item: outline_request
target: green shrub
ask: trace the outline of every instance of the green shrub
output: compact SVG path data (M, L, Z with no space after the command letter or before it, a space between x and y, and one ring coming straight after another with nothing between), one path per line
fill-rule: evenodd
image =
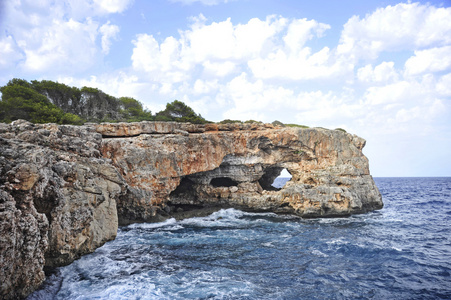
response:
M284 124L285 126L290 127L306 128L310 128L310 127L305 125L291 124Z
M345 129L339 128L334 129L340 131L341 131L346 133L347 131Z
M165 110L161 111L156 114L155 120L167 121L186 122L190 122L196 124L204 124L209 122L203 118L200 114L196 114L193 109L188 106L184 103L175 99L172 103L167 103Z
M277 120L276 120L272 122L272 125L276 126L280 126L284 127L285 125L281 122Z
M242 121L238 120L234 120L227 119L223 120L217 123L221 124L225 124L238 123L242 123Z

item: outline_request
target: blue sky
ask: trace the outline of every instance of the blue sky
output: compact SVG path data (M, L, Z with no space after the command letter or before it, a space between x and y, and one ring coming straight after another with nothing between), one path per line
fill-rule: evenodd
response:
M207 119L214 121L226 119L278 121L335 129L341 127L368 140L364 152L369 159L372 176L451 176L451 4L449 0L424 2L370 1L294 1L254 0L155 0L151 1L125 0L0 0L0 86L12 78L55 80L69 85L97 87L114 96L132 96L154 112L164 109L165 104L176 99L183 101Z

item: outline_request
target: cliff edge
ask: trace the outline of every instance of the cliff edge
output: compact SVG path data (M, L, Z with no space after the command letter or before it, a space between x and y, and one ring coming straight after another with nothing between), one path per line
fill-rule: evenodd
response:
M366 140L338 130L289 128L275 127L270 124L216 124L196 125L187 123L157 122L88 124L81 126L47 124L39 125L20 120L9 124L0 124L0 277L6 279L1 283L0 296L7 299L25 297L42 283L45 277L43 268L68 264L82 255L91 252L116 236L118 226L138 222L154 222L202 208L214 209L232 207L250 211L268 211L293 214L304 217L334 217L366 212L382 208L382 198L369 172L368 159L361 153ZM271 184L284 168L293 176L280 190Z

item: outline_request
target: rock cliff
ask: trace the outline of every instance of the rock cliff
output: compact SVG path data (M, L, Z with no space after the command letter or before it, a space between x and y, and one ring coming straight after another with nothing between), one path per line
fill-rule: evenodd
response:
M153 222L201 208L233 207L253 211L269 211L294 214L305 217L334 217L366 212L383 207L381 196L370 174L367 158L361 153L366 141L358 137L338 130L287 128L256 124L216 124L196 125L185 123L169 123L153 122L106 124L87 124L83 126L58 126L54 124L35 125L21 120L8 125L0 123L0 277L5 279L1 286L0 293L2 298L24 297L43 282L45 276L42 268L65 265L84 254L93 251L107 241L115 238L118 226L138 222ZM271 185L284 168L293 176L281 190Z

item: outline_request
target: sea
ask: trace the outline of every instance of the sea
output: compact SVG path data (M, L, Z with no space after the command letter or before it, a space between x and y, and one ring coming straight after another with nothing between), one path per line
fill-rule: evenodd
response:
M451 299L451 177L441 178L374 178L386 204L382 210L344 218L312 219L269 213L249 213L234 209L224 209L207 216L180 220L170 219L160 223L136 224L120 228L116 240L107 243L93 253L85 256L68 266L55 269L40 289L27 299L318 299ZM280 179L274 184L282 186L288 179Z

